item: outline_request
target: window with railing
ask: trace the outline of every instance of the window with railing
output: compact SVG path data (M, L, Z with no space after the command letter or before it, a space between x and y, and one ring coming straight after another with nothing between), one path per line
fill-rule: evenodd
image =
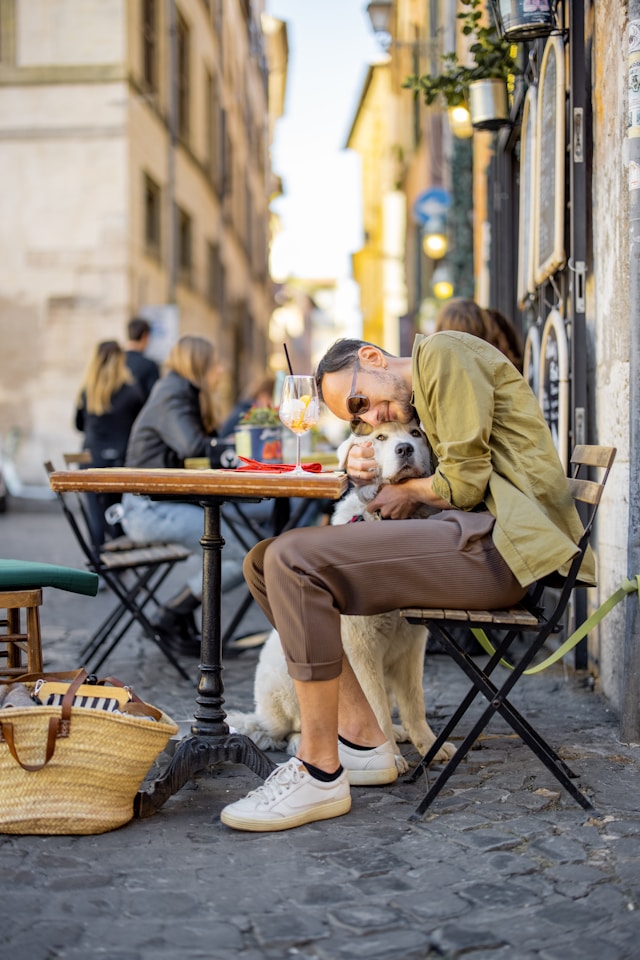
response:
M15 8L15 0L0 0L0 63L7 65L15 65L15 60L16 13Z
M161 251L161 212L162 192L160 187L149 175L144 174L143 190L144 194L144 246L147 253L155 257L160 257Z
M207 297L209 304L221 313L224 313L225 295L225 268L221 258L220 245L208 242L208 267L207 290Z
M177 129L179 137L185 141L189 139L190 123L190 32L187 24L183 17L178 14L176 26L177 32Z
M192 280L192 275L193 253L192 249L193 239L193 225L191 216L184 210L178 206L177 211L177 256L178 274L180 282L190 285Z
M158 86L158 48L157 25L157 0L142 0L142 65L144 86L151 92L157 92Z

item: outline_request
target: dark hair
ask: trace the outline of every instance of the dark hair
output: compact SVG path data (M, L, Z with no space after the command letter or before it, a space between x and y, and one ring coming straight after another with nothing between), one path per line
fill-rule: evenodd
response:
M500 348L509 358L521 373L523 369L524 353L521 338L519 332L513 323L501 312L493 308L488 308L487 311L505 341L500 343Z
M315 374L319 397L322 401L322 380L325 374L336 372L350 366L354 363L359 350L363 345L377 346L367 341L354 339L340 338L326 352L318 364ZM383 353L389 356L393 355L382 348L376 347Z
M128 340L135 342L139 342L143 337L151 332L151 326L149 322L142 318L137 317L131 319L128 323Z
M463 298L454 298L441 307L436 317L435 326L435 331L451 330L465 332L486 340L490 340L491 319L487 316L487 312L471 299Z
M454 298L442 307L436 316L435 331L452 330L466 332L485 340L498 348L522 373L523 361L523 352L518 332L512 323L505 315L494 309L481 307L471 299L463 298Z
M118 342L114 340L107 340L99 343L96 348L96 357L100 366L104 365L111 361L115 357L122 353L122 348Z

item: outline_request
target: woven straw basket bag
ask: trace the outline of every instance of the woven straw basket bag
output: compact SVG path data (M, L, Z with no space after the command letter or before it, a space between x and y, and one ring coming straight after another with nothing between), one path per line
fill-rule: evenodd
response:
M158 720L112 713L102 710L71 706L70 702L59 706L44 706L0 709L0 832L15 834L98 834L121 826L132 819L134 798L155 759L179 728L166 714L152 708ZM76 684L71 683L69 699L72 703ZM12 756L12 746L20 762ZM79 680L87 676L83 670Z

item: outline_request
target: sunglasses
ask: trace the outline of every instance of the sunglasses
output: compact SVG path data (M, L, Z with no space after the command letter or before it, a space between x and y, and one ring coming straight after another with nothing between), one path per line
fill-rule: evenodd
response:
M346 400L347 409L353 418L350 423L351 433L357 436L362 436L370 434L374 428L370 425L360 419L360 414L367 412L370 407L370 402L369 398L363 395L355 393L356 380L359 369L359 357L356 356L350 393Z

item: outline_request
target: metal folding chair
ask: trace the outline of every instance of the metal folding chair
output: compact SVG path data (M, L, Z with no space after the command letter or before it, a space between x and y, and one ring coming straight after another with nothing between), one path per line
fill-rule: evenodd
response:
M414 783L431 763L444 743L448 740L480 693L489 703L428 791L410 819L418 820L438 795L495 714L500 714L560 783L584 809L593 810L591 802L577 787L573 781L577 776L507 698L547 640L561 625L571 596L578 583L579 570L589 542L595 516L616 451L613 447L579 445L571 457L572 475L568 482L574 499L580 507L585 530L566 579L555 575L536 583L519 606L506 610L457 610L409 608L400 612L412 623L426 624L441 641L445 652L451 655L474 684L409 779ZM479 639L489 654L489 661L483 667L463 651L451 627L465 627ZM500 663L513 666L505 660L516 637L523 639L525 648L502 684L494 683L491 676ZM545 610L542 601L546 587L557 590L557 598L551 609ZM588 470L601 470L601 478L596 481L582 478L581 473Z
M127 538L111 541L100 551L91 542L82 499L78 498L79 509L74 511L68 499L69 495L57 493L63 512L84 555L87 567L99 576L116 599L116 604L82 650L80 654L88 671L95 674L133 624L137 621L144 635L156 645L184 679L192 680L170 649L166 647L150 621L146 611L149 603L157 610L161 605L156 594L176 564L184 561L191 555L188 549L177 543L155 543L141 546L132 544ZM45 468L50 475L54 469L52 463L47 461Z

